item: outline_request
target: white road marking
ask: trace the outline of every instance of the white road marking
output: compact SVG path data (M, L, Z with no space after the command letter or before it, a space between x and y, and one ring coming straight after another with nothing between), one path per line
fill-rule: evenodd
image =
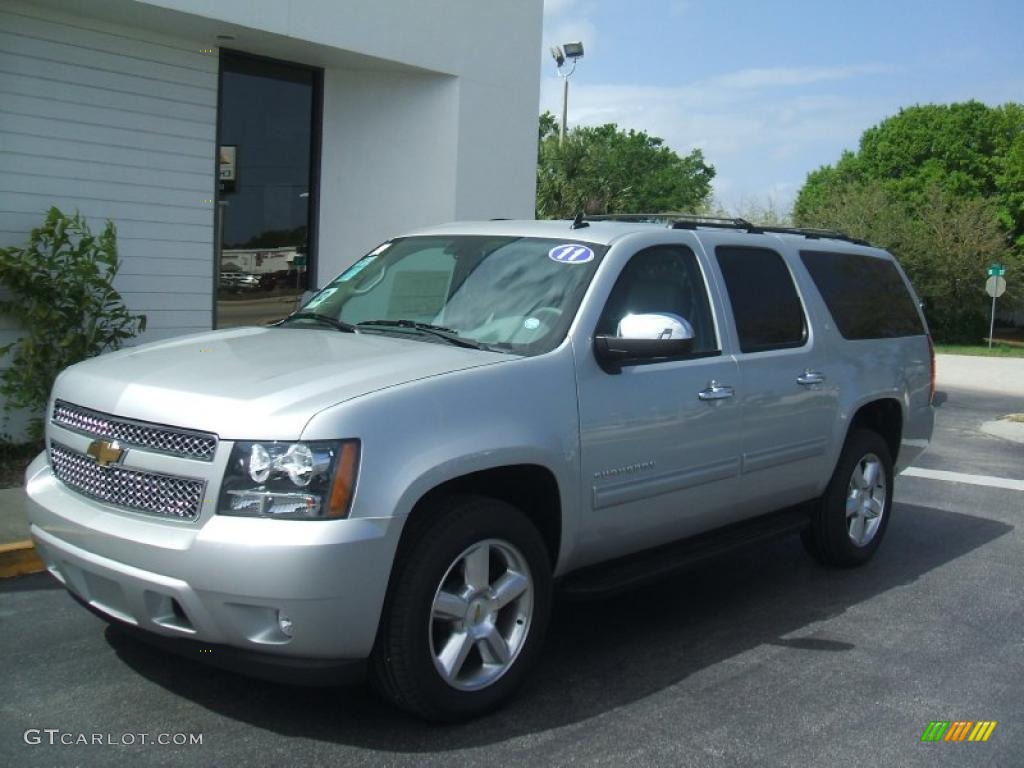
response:
M977 475L938 470L911 467L900 473L906 476L991 487L1020 491L1024 491L1024 480L982 475Z

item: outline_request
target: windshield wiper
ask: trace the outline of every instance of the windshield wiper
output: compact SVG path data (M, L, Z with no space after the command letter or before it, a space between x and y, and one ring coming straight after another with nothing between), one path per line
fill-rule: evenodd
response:
M282 322L286 322L292 320L300 320L304 319L313 320L325 325L330 326L340 331L351 333L358 333L356 326L336 319L326 315L310 311L301 311L292 314L285 318Z
M408 328L443 339L448 342L458 346L476 349L486 349L484 345L477 341L459 336L457 331L444 327L405 319L393 320L371 320L358 323L359 327L367 326Z

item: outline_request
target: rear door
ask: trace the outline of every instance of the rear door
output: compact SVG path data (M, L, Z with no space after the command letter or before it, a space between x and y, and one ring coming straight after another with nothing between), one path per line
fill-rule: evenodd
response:
M736 357L739 369L738 404L742 413L742 471L737 510L746 517L808 499L817 494L829 470L827 463L837 404L836 390L829 380L823 340L816 333L790 266L777 248L720 244L713 250L731 310L737 344Z

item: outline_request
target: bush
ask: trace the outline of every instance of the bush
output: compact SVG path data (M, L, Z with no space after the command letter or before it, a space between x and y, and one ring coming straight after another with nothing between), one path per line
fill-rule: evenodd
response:
M984 315L970 307L931 307L925 302L925 313L931 334L937 343L956 344L979 344L988 337L989 319Z
M129 314L113 284L119 268L114 224L108 220L101 234L94 236L80 213L69 217L53 206L41 227L32 230L27 246L0 249L0 283L7 294L0 302L0 313L18 318L25 336L0 348L0 355L11 354L10 367L0 373L0 394L4 397L5 424L14 410L23 409L30 411L29 438L39 440L43 433L43 415L55 377L69 365L121 346L123 342L145 330L146 316Z

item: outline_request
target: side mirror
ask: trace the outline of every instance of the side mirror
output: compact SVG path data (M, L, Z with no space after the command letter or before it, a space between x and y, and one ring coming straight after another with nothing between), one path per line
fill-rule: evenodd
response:
M683 357L691 351L695 334L692 325L682 317L669 313L629 314L620 321L617 336L601 335L595 336L595 355L602 368L611 373L619 373L622 365Z

